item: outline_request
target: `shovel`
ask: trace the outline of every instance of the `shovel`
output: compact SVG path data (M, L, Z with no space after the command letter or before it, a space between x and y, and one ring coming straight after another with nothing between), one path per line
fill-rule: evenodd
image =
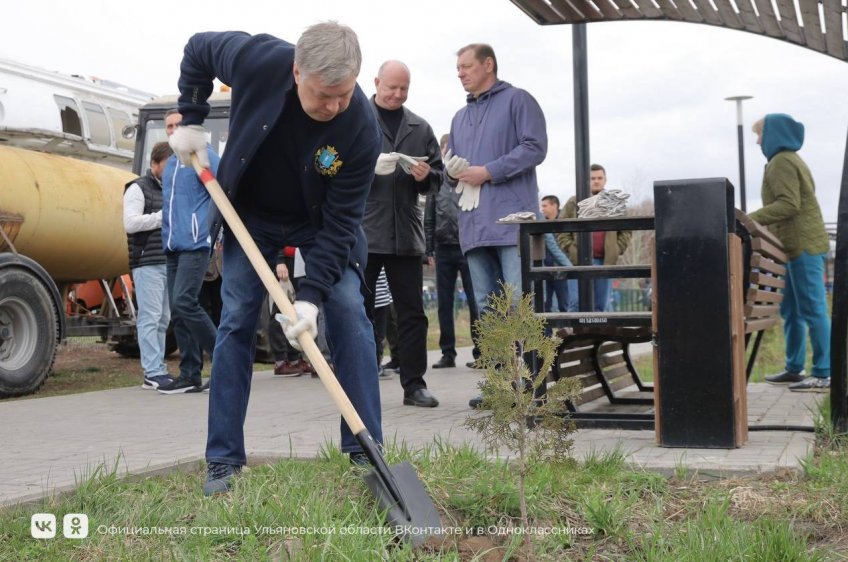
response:
M298 342L369 460L373 468L363 478L375 497L378 505L397 534L417 547L424 543L430 535L440 535L441 521L434 505L413 467L407 461L390 467L309 333L305 332L298 337ZM253 266L257 274L281 312L294 322L296 318L295 310L264 258L211 171L200 166L196 156L192 154L192 165Z

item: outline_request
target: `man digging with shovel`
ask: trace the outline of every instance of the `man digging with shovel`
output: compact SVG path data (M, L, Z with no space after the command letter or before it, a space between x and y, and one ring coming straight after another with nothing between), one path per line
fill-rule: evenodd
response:
M203 168L207 135L201 125L209 111L207 100L216 77L233 89L228 145L217 174L229 198L268 264L285 245L302 248L307 271L294 306L299 320L286 328L286 336L297 345L297 336L304 331L316 336L317 305L324 301L334 365L345 366L338 379L376 443L382 443L380 399L372 327L366 315L359 285L368 247L360 224L382 142L367 98L356 83L362 60L357 38L350 28L333 23L319 23L306 30L295 46L269 35L251 36L241 32L199 33L190 38L185 48L179 81L181 124L169 142L185 164L195 152ZM203 489L205 495L227 492L246 460L243 429L251 384L255 331L266 291L239 243L233 241L230 224L225 229L221 322L213 355L212 376L218 377L210 392L206 457L209 473ZM341 422L341 448L353 461L368 462L345 421ZM221 213L212 213L210 234L214 240L222 224Z
M352 29L330 21L309 27L295 46L268 35L250 36L241 32L203 33L192 36L185 49L179 82L182 125L169 140L180 160L193 165L219 210L210 227L213 239L226 218L223 261L222 310L211 375L217 377L210 396L206 457L209 472L203 488L205 496L227 492L246 460L243 429L251 382L255 329L266 290L283 313L285 336L299 349L303 349L341 413L341 448L356 463L374 466L364 478L380 509L401 537L419 546L442 525L437 512L413 467L407 462L389 468L379 447L382 442L380 400L372 326L367 318L360 286L368 249L361 223L380 148L380 134L366 97L356 83L362 60L358 41ZM216 77L233 88L228 146L219 166L219 175L229 191L225 194L205 163L206 134L201 125L209 110L207 99ZM279 247L299 246L305 258L306 274L294 305L289 302L270 270ZM315 344L319 303L323 301L333 362L343 368L335 376Z

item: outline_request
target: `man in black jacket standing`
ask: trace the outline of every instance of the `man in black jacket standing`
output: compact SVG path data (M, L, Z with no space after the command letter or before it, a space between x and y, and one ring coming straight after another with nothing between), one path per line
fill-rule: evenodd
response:
M427 255L430 265L435 265L438 308L438 316L440 331L439 345L443 355L432 367L436 369L455 367L456 354L454 320L454 306L457 274L461 277L470 315L471 332L474 343L472 352L475 361L467 363L467 367L476 368L480 353L474 333L474 326L479 317L467 262L459 243L458 220L459 209L458 202L460 196L445 180L441 185L438 192L428 195L425 212L424 225ZM443 157L450 137L445 133L440 140L440 146Z
M426 371L428 322L424 311L422 294L423 280L422 261L425 251L423 224L423 210L418 197L435 191L441 183L443 167L437 141L429 124L403 106L407 98L410 79L409 69L401 61L386 61L381 66L375 79L376 93L371 99L371 106L382 132L382 152L378 158L375 177L368 196L363 224L368 242L368 260L365 275L368 292L366 306L373 312L376 283L381 267L385 269L397 316L401 384L404 390L403 404L424 407L437 407L439 402L428 389L423 377Z

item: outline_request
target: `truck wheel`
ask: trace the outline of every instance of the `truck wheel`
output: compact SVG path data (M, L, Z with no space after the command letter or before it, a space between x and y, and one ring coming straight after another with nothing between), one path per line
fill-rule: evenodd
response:
M58 347L58 332L59 320L49 292L36 276L20 268L11 267L0 270L0 396L14 396L32 393L42 385L52 368Z

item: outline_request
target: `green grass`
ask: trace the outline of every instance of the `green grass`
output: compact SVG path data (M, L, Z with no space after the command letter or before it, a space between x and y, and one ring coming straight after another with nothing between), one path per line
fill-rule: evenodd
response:
M445 539L413 552L408 545L398 543L383 522L362 479L363 470L350 466L345 455L329 447L314 461L289 459L246 469L230 495L205 500L200 494L203 466L162 476L121 479L111 467L100 467L68 497L44 499L36 504L0 510L0 560L456 560L525 559L531 560L760 561L844 560L848 553L844 529L848 521L848 450L835 442L820 451L803 477L788 473L768 478L741 478L711 482L671 478L628 468L620 451L592 455L585 461L536 465L528 477L531 526L548 533L533 535L531 553L517 535L517 491L508 464L488 461L484 454L467 446L457 447L438 441L417 451L394 444L386 455L390 463L411 459L441 513ZM53 514L83 513L89 516L90 537L79 540L62 538L37 540L30 537L30 517L39 511Z

